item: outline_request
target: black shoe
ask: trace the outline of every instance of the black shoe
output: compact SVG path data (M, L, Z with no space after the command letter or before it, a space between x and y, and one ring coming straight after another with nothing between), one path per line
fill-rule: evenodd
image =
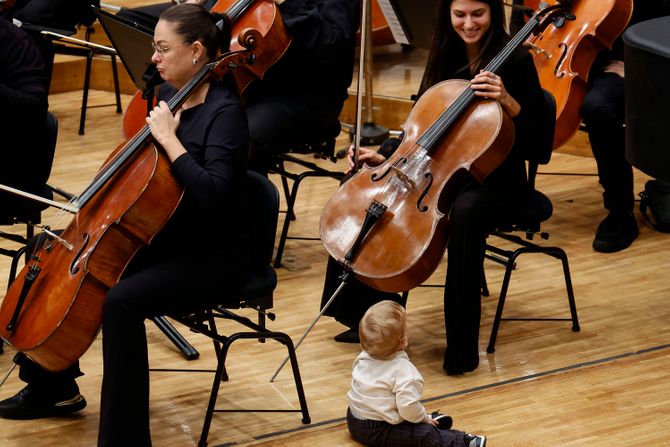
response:
M73 383L73 386L69 386L61 392L57 394L50 392L39 391L34 387L28 385L21 390L14 396L0 402L0 417L7 419L35 419L63 415L79 411L86 407L87 403L83 396L79 392L77 385Z
M467 447L485 447L486 445L486 437L481 435L475 435L465 434L464 436L464 440Z
M628 212L618 212L612 211L598 226L593 243L593 250L607 253L620 251L628 247L636 239L639 234L637 223L634 216Z
M474 371L478 367L479 363L479 356L472 358L470 362L466 362L461 359L461 361L454 360L453 355L451 355L449 350L447 347L444 354L443 369L448 375L452 376L457 375L461 375L465 373Z
M334 339L335 341L345 343L360 343L359 335L357 330L352 329L348 329L348 330L341 333L335 336Z
M451 428L453 424L453 420L451 416L439 413L440 412L436 411L431 413L430 417L434 420L438 422L437 428L447 430Z

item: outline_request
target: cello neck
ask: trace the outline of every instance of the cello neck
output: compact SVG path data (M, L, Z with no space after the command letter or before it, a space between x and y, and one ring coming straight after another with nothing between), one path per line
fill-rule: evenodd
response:
M499 54L488 63L484 70L497 74L515 50L526 41L529 36L540 29L546 27L551 20L558 15L565 14L564 6L560 3L553 6L544 8L534 13L523 28L516 34L512 37ZM475 97L473 89L467 88L440 116L426 131L417 141L417 144L429 152L466 109Z
M230 19L233 24L244 14L246 10L254 4L258 0L239 0L224 12Z

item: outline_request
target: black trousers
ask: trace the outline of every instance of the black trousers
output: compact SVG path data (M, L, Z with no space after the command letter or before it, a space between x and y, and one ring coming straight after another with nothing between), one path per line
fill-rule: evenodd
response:
M464 438L465 433L457 430L442 430L428 424L415 424L408 422L393 425L383 421L363 420L355 418L348 408L347 413L347 425L353 439L367 446L382 447L467 447Z
M342 324L354 330L358 330L359 323L366 311L373 305L384 300L392 300L405 307L407 301L401 294L384 292L372 288L351 277L325 312L324 315L333 317ZM327 265L320 309L325 306L341 283L342 267L333 258L329 256Z
M245 278L245 272L232 264L227 265L218 253L194 253L190 256L181 253L158 261L153 259L148 268L143 268L128 275L109 291L104 304L102 333L104 370L101 395L100 424L98 446L151 446L149 424L149 371L146 335L144 323L145 319L156 316L184 314L219 303L225 304L227 292L236 288Z
M633 169L625 157L625 116L624 79L614 73L596 73L593 79L591 87L584 100L581 111L583 120L586 126L593 153L597 163L599 180L604 190L603 196L605 208L611 211L632 211L634 202Z

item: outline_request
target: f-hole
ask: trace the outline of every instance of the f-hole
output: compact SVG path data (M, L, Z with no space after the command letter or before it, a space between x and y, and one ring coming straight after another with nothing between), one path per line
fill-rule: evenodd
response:
M78 265L79 260L82 254L87 247L90 240L90 237L88 233L85 233L83 236L84 243L82 245L80 249L74 257L69 269L71 274L76 275L80 269Z
M430 174L429 172L424 174L424 178L428 179L428 183L426 187L422 192L417 202L417 209L421 212L427 212L429 208L427 205L422 205L422 202L424 198L427 194L430 189L431 189L433 181L433 177L431 173Z
M556 64L554 70L554 74L557 78L561 78L565 76L565 72L563 71L562 70L559 74L559 67L561 66L567 55L567 45L564 43L560 43L558 46L562 51L561 55Z

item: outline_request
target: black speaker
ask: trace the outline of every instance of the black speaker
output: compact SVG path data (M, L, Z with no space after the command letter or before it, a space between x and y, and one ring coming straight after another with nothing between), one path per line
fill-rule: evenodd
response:
M670 181L670 15L632 25L624 34L626 129L626 157L631 164L652 177Z

